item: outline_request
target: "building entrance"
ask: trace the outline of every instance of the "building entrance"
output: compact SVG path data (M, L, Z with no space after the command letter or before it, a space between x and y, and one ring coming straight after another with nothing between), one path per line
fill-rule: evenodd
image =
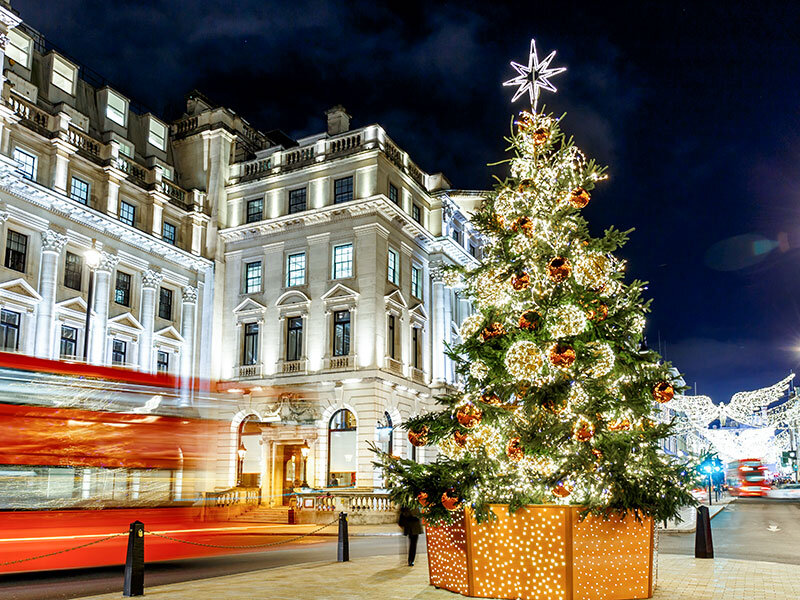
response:
M282 451L282 471L281 475L282 485L282 496L280 504L285 506L291 504L293 490L301 485L303 478L303 461L301 449L303 445L297 444L281 445Z

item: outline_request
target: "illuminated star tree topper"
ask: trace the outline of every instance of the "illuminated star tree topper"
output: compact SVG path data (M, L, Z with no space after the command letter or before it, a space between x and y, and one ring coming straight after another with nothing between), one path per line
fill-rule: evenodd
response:
M503 83L503 86L519 86L511 101L514 102L527 91L529 95L533 113L536 113L540 90L544 89L556 93L557 89L548 79L565 71L566 67L550 68L550 64L556 54L555 49L541 61L539 61L536 46L535 39L531 39L529 61L527 66L511 61L511 66L517 71L518 76Z

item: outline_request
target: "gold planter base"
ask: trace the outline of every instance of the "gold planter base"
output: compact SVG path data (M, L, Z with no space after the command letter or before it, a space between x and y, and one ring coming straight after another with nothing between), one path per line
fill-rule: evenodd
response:
M638 600L652 597L654 584L654 531L652 518L637 521L633 515L604 519L589 516L581 522L579 518L580 507L555 505L528 506L509 516L507 505L491 505L496 520L478 525L471 513L458 515L450 526L426 526L430 581L431 585L472 597L529 600Z

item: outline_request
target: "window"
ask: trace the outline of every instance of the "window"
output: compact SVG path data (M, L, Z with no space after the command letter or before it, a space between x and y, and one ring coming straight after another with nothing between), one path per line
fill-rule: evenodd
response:
M414 297L421 299L422 297L421 274L421 269L418 267L412 266L411 271L411 292Z
M333 356L348 356L350 353L350 334L351 320L350 311L334 311L333 328Z
M302 344L303 322L302 317L291 317L287 321L286 361L296 361L301 359L302 353Z
M399 197L398 188L391 183L389 183L389 199L394 203L399 205Z
M412 366L417 369L419 369L420 347L419 340L420 334L420 329L415 326L412 330Z
M167 288L162 287L160 288L159 301L158 316L163 319L172 320L173 291Z
M469 246L469 251L470 255L476 258L478 257L478 247L474 244L470 243Z
M258 342L259 325L256 323L246 323L244 329L243 351L242 362L243 365L253 365L257 364L258 356Z
M451 231L451 237L457 244L461 245L462 243L462 234L461 230L454 227Z
M395 315L388 315L388 328L387 347L389 352L388 356L395 360L396 356L396 336Z
M71 180L70 197L81 204L88 205L89 199L89 193L90 187L89 183L77 177L72 176Z
M171 181L174 181L173 174L173 172L171 168L165 166L161 166L162 172L162 177L163 179L167 179Z
M353 276L353 248L352 244L334 246L333 257L333 272L332 279L349 278Z
M299 253L297 254L289 255L287 259L287 287L297 286L305 284L305 270L306 260L305 253Z
M170 356L168 352L162 351L157 351L157 365L156 363L158 373L169 373L169 360Z
M53 69L51 81L53 85L67 93L73 96L73 90L75 78L75 68L65 60L56 55L53 55Z
M258 198L256 199L248 200L246 206L246 223L251 223L261 221L263 218L263 198Z
M36 179L37 167L37 157L16 147L13 153L13 157L25 179L34 180Z
M399 256L397 252L389 247L388 254L388 266L387 277L389 281L396 285L399 285Z
M133 158L134 156L133 147L129 144L123 141L117 140L119 144L119 153L129 158Z
M352 412L346 409L342 409L333 414L329 422L328 433L328 487L353 487L356 482L357 430L356 419Z
M419 205L413 203L412 208L412 219L416 222L421 224L421 209Z
M16 29L10 29L8 32L8 42L5 52L6 56L10 59L26 68L30 68L32 40L23 35Z
M151 117L149 120L149 129L148 142L155 147L161 150L166 150L167 130L165 125Z
M75 358L77 355L77 342L78 330L73 327L62 325L61 329L60 348L60 358Z
M19 340L20 314L9 310L0 310L0 340L3 350L12 351L18 350Z
M81 290L83 261L79 255L67 251L65 258L64 285L70 289Z
M131 275L120 271L117 271L114 297L115 303L126 306L130 306Z
M5 257L5 267L24 273L26 265L28 236L9 229L7 236L7 241Z
M116 365L122 365L126 364L127 360L127 342L125 341L114 339L112 345L112 363Z
M289 193L289 203L288 210L289 214L292 214L305 211L307 207L307 195L306 188L301 188L299 189L291 190Z
M108 89L107 92L106 117L113 122L121 126L125 127L127 118L127 101L121 96Z
M257 293L261 291L262 279L262 266L261 261L246 263L245 293Z
M334 203L336 204L346 202L353 200L353 176L342 178L334 181Z
M119 217L122 222L131 226L135 225L135 206L131 204L121 200L120 204Z
M177 229L175 225L165 221L162 225L162 239L166 242L172 245L176 245L176 241Z

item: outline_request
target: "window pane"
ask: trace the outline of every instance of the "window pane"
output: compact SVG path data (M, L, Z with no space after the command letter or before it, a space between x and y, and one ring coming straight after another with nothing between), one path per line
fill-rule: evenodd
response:
M329 425L329 451L328 462L329 468L328 485L334 487L355 486L357 435L355 418L351 412L345 409L334 414Z
M89 200L89 183L76 177L72 177L71 182L70 197L74 200L83 204L87 205Z
M352 244L348 244L334 247L333 268L333 279L348 278L353 276L353 248Z
M338 311L334 313L334 339L333 356L346 356L350 354L350 311Z
M30 52L32 44L31 40L20 33L15 28L8 31L9 44L8 42L5 53L7 57L27 68L30 68Z
M126 123L127 107L127 103L125 99L109 90L107 96L106 116L112 121L124 127Z
M249 223L260 221L263 219L263 199L259 198L260 199L252 199L247 202L247 207L246 222Z
M60 356L63 358L74 358L77 354L77 340L78 332L76 328L70 327L62 324L61 330L60 351Z
M120 206L120 219L122 222L132 226L135 224L135 206L126 202L121 201Z
M67 62L55 55L53 57L53 65L52 82L55 86L69 94L73 94L73 86L75 74L75 69Z
M14 148L13 157L17 164L24 178L31 180L35 180L36 176L37 157L18 148Z
M421 223L421 210L419 206L415 204L413 205L412 206L412 216L413 220L419 223Z
M20 319L20 314L9 310L0 310L0 340L3 350L12 351L18 351Z
M351 201L353 198L353 176L342 178L334 181L334 203L337 204L343 202Z
M168 320L172 320L172 314L173 294L172 290L163 287L160 288L159 303L159 309L158 313L160 318Z
M115 297L115 302L125 306L130 306L130 297L131 275L118 271L116 276Z
M247 323L244 327L243 351L242 362L243 365L256 365L258 358L258 335L259 329L257 323Z
M70 252L66 252L65 264L64 285L69 288L76 290L81 290L81 285L83 261L80 256Z
M246 264L246 274L245 289L246 293L257 293L261 291L261 282L262 272L261 261Z
M398 286L399 278L399 257L396 251L389 249L388 254L388 272L387 276L388 280Z
M25 272L27 253L27 246L28 236L24 235L10 229L7 234L7 238L5 260L5 267L21 272Z
M389 199L396 204L399 204L399 199L398 188L394 186L394 185L390 183L389 186Z
M119 144L119 153L129 158L133 158L134 156L133 147L126 143L122 142L118 140Z
M167 131L165 126L161 123L152 118L149 120L149 135L148 140L150 144L162 150L166 150L166 143Z
M157 371L160 373L165 373L169 371L169 353L162 351L157 351Z
M287 287L296 286L305 284L305 253L290 255L287 260Z
M176 245L176 226L168 222L164 222L162 226L162 239L168 243L172 245Z
M302 188L289 191L289 214L305 211L307 207L307 199L306 188Z
M302 335L303 325L301 317L288 318L287 325L287 351L286 360L291 361L301 360L302 354Z
M113 340L112 351L112 363L120 365L127 363L127 342L119 340Z
M412 295L417 298L421 298L421 270L417 267L412 266L411 273L411 287Z

